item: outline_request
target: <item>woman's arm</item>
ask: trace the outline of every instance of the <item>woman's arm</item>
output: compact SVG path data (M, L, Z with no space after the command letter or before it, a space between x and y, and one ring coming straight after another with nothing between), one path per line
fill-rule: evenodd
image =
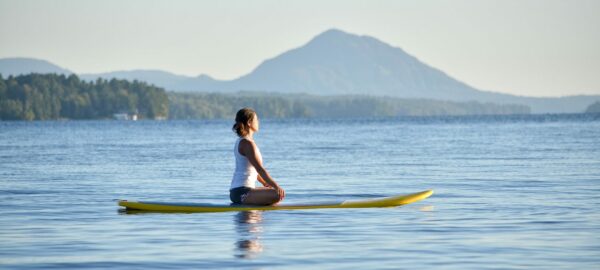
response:
M260 183L264 186L266 187L270 187L266 181L260 176L260 173L257 178Z
M262 166L262 162L259 160L257 151L256 150L256 146L254 142L248 140L242 139L239 145L239 150L242 155L244 155L255 168L257 171L259 176L258 178L260 182L269 186L275 189L279 194L281 200L285 197L285 192L275 181L269 174L267 170Z

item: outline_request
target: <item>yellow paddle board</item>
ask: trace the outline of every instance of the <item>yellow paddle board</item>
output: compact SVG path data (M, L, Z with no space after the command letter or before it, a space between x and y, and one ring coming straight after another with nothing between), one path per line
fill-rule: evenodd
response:
M328 203L288 204L283 203L269 206L260 206L236 204L218 204L196 203L181 203L129 201L125 200L119 200L118 205L124 207L128 210L167 212L180 212L184 213L199 212L218 212L237 211L260 210L294 210L311 209L334 208L359 208L382 207L393 207L408 204L425 199L433 194L433 190L429 190L411 194L364 200L359 200Z

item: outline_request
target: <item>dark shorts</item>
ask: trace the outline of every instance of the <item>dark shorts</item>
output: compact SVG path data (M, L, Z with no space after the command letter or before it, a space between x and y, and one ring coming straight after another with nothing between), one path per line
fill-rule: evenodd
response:
M242 204L245 198L252 189L251 188L242 186L243 187L239 187L231 189L230 190L230 198L232 202L238 204Z

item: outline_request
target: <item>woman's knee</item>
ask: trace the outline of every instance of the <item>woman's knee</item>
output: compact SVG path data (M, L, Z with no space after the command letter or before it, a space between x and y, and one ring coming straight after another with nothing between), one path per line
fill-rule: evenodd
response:
M244 201L244 203L250 204L265 205L271 205L279 202L280 200L279 195L276 191L271 189L267 190L264 189L262 190L251 191L248 195Z
M267 192L265 192L264 200L264 204L269 205L271 205L279 202L280 200L278 193L274 190L270 190Z
M279 192L275 191L277 190L271 189L271 193L270 194L272 197L274 201L274 203L276 203L280 202L283 198L281 198Z

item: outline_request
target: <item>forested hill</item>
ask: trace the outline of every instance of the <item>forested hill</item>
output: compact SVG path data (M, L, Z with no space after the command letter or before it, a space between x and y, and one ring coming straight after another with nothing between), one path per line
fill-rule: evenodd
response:
M168 98L164 89L149 85L144 82L119 80L115 79L109 80L97 79L94 83L81 80L75 75L37 74L4 77L0 76L0 120L39 120L62 119L100 119L113 118L113 115L118 113L137 114L141 118L152 119L168 117Z
M224 94L214 93L166 93L164 89L136 81L98 79L92 82L81 80L75 75L36 74L4 78L0 77L0 120L42 120L65 119L112 119L115 114L137 114L140 119L194 119L233 118L238 109L244 107L254 107L263 117L274 118L301 117L387 117L406 115L418 116L437 115L478 115L501 114L527 114L531 111L527 106L517 105L470 102L455 102L421 99L407 99L348 95L342 96L324 96L245 92Z
M275 118L297 118L310 117L343 118L414 116L467 115L495 115L518 114L530 114L530 108L523 105L500 104L473 102L456 102L422 99L408 99L351 95L337 96L292 95L268 93L246 92L239 92L235 94L199 93L183 93L169 92L170 119L233 119L237 110L243 107L254 107L262 117Z

